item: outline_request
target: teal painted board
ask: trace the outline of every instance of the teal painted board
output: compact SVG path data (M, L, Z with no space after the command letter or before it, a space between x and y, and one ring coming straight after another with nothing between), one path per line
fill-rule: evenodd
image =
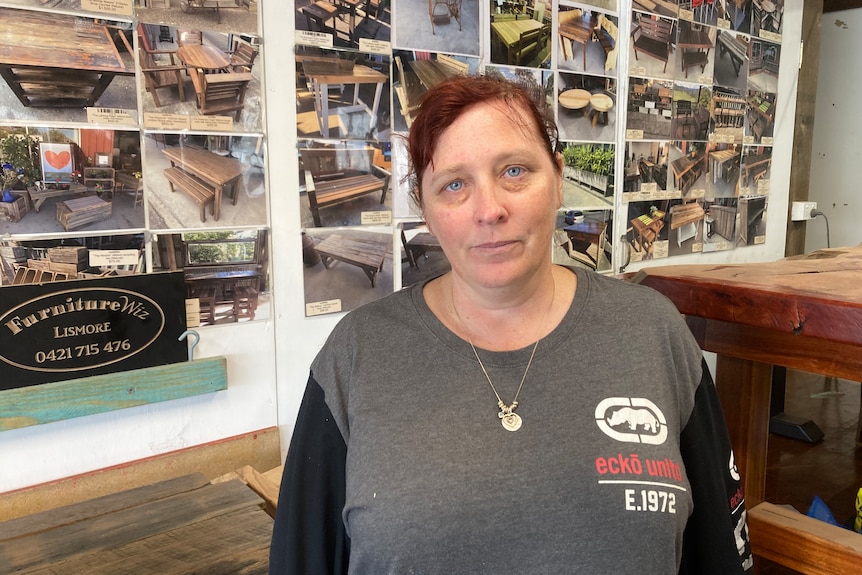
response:
M0 431L8 430L147 404L204 394L227 389L226 359L222 356L110 374L107 374L0 391Z

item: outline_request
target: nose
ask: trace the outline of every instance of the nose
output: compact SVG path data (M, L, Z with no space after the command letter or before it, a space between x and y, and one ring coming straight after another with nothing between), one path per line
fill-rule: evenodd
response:
M479 186L475 196L476 200L475 213L476 220L480 223L485 224L496 224L506 220L508 214L507 208L504 203L504 192L494 185L490 183L486 183Z

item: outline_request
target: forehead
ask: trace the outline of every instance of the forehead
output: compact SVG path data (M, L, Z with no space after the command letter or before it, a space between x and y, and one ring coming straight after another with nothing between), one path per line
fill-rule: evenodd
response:
M441 133L434 150L432 161L448 148L454 145L464 145L477 152L505 143L511 145L511 139L541 144L544 140L534 118L521 103L495 100L475 104L468 107Z

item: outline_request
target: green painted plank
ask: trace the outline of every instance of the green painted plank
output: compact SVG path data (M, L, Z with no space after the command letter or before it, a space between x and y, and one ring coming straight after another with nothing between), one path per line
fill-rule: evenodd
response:
M13 429L115 410L219 391L227 389L226 359L222 357L209 358L123 372L88 377L0 391L0 431Z

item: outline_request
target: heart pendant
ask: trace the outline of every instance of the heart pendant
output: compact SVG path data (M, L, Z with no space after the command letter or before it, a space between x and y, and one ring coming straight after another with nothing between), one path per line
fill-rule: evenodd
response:
M510 413L502 416L501 419L502 426L509 431L517 431L522 425L522 420L520 416L514 413Z

